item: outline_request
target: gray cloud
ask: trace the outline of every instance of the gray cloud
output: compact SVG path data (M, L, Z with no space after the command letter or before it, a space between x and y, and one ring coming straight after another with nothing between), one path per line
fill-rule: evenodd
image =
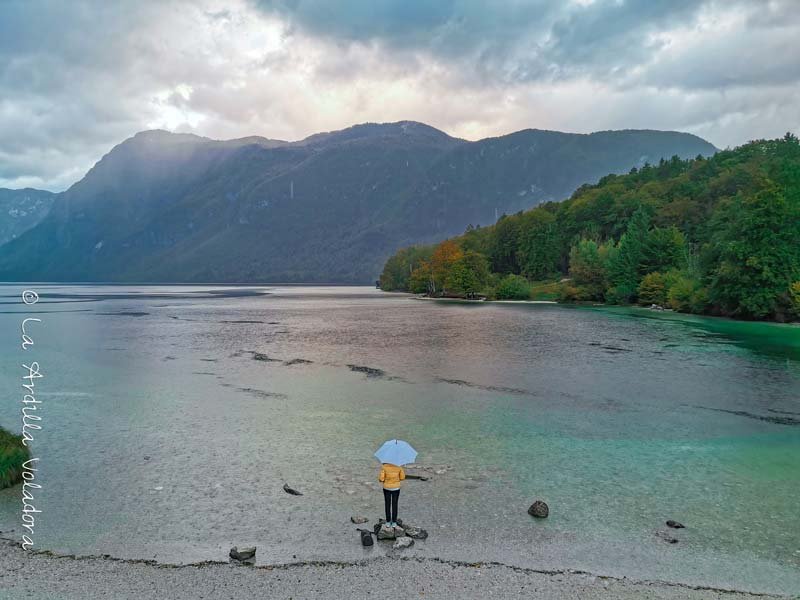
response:
M252 135L291 139L364 121L422 120L460 137L476 138L531 127L578 131L632 127L689 130L722 147L798 129L800 121L800 17L793 1L697 0L517 0L492 4L476 0L181 0L111 3L98 0L63 2L10 0L0 3L0 186L65 189L117 142L140 130L159 127L222 138Z

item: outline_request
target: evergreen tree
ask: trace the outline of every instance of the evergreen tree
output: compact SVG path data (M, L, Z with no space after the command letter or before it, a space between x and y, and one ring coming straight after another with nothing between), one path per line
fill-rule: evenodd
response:
M650 212L641 205L632 215L625 232L619 241L618 249L609 265L609 280L613 291L612 295L616 301L629 302L635 298L641 275L645 268L644 261L649 234Z
M524 215L520 226L519 245L517 256L517 261L522 274L532 279L542 279L557 272L561 255L561 250L555 216L551 213L546 211L532 211Z
M721 215L719 221L721 228L715 239L719 252L719 262L712 275L710 293L711 299L724 314L748 318L785 317L790 308L792 284L800 278L800 201L790 203L777 187L773 185L751 197L737 196Z

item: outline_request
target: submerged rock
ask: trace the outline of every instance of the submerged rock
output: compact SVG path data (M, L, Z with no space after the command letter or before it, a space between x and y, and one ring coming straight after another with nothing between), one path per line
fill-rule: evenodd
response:
M685 528L685 526L679 522L672 520L668 520L667 522L666 520L666 525L671 528L678 529Z
M545 502L540 500L536 500L529 508L527 512L530 515L537 518L544 518L548 517L549 513L549 507Z
M284 365L289 366L297 365L302 364L311 364L314 362L312 361L300 358L295 358L284 362Z
M414 540L410 537L402 536L397 538L393 545L393 549L401 549L410 547L414 544Z
M387 374L383 370L376 368L351 364L346 365L351 371L365 374L368 377L383 377Z
M255 558L256 551L256 547L242 547L241 549L235 546L231 548L229 554L230 558L239 561L246 561L251 560Z
M673 537L668 531L659 530L654 534L658 537L671 544L676 544L679 540Z
M361 524L366 523L370 520L366 517L360 516L351 516L350 521L355 524Z

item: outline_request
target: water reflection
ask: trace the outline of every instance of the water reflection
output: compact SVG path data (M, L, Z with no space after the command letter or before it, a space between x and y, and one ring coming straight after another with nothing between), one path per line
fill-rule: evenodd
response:
M49 425L35 450L43 456L45 490L42 544L54 549L153 558L166 561L218 558L233 544L258 544L261 561L365 557L349 522L351 514L380 514L381 502L372 453L379 442L392 437L408 438L420 452L420 469L431 479L408 484L400 509L433 532L414 552L463 560L496 560L525 566L586 568L590 571L778 591L798 584L800 526L793 506L800 491L800 429L785 421L800 411L796 328L651 314L631 309L592 310L543 305L456 304L419 301L366 288L151 286L59 286L38 289L45 302L90 306L90 312L48 314L37 350L48 375L43 384ZM687 523L678 551L653 534L667 517ZM7 531L17 519L18 496L8 489L0 494L0 529ZM553 512L546 522L532 522L524 512L533 497L547 498ZM6 340L17 336L18 314L0 314L0 327ZM18 422L18 407L9 402L0 408L4 426ZM0 383L10 392L19 388L15 372L3 371ZM281 490L285 482L305 492L295 499ZM3 358L16 362L15 349L5 346ZM18 292L6 286L9 303Z

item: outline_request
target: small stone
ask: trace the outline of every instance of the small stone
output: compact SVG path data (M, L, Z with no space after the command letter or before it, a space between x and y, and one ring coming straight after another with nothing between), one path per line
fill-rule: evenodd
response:
M361 524L366 523L370 520L366 517L360 516L351 516L350 521L355 524Z
M414 540L410 537L402 536L397 538L393 545L393 549L401 549L410 547L414 544Z
M536 500L529 508L527 512L530 515L537 518L544 518L548 517L549 513L549 507L545 502L540 500Z
M428 536L428 532L424 529L418 527L412 526L404 526L405 535L413 539L426 539Z
M283 490L288 494L297 496L301 496L304 495L300 492L292 488L287 484L285 483L283 486Z
M667 522L666 520L666 525L671 528L679 529L681 528L685 528L685 526L679 522L672 520L668 520Z
M237 547L232 547L229 553L230 558L240 561L244 561L249 560L254 558L256 553L256 547L243 547L240 549Z

